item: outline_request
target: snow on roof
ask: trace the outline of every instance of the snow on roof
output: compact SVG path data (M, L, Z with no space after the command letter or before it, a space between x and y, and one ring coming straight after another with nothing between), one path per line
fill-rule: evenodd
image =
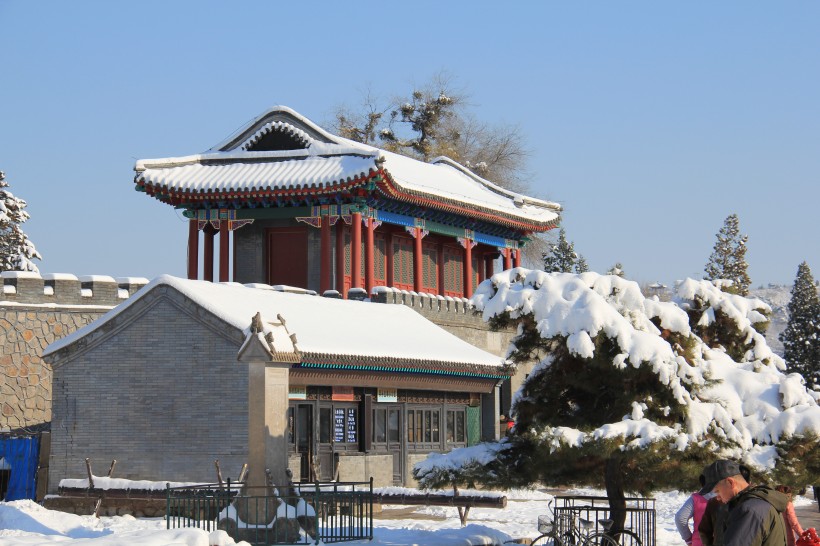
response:
M709 281L688 279L677 284L673 302L661 302L655 297L644 297L637 283L613 275L583 274L553 274L516 268L495 275L478 286L472 301L486 319L506 312L515 317L532 314L541 337L564 339L569 351L583 358L591 358L595 350L593 339L601 333L616 342L622 353L612 361L615 367L649 367L688 411L684 426L664 426L644 417L645 401L634 400L631 413L618 422L605 424L590 432L566 427L549 427L541 433L554 444L580 445L589 440L622 437L627 447L639 447L658 440L667 441L682 449L712 433L738 446L722 455L741 458L758 468L771 469L778 454L772 444L793 435L820 434L820 409L817 402L818 393L806 389L804 379L798 374L786 374L783 359L772 352L754 325L766 321L767 305L760 300L724 293ZM740 361L735 361L721 348L712 348L697 337L691 329L687 310L693 309L696 301L706 308L697 324L703 326L714 320L718 310L734 322L739 333L750 348ZM653 321L663 328L692 338L691 363L666 338ZM550 355L529 374L534 376L540 366L550 366Z
M405 306L352 301L283 292L269 289L251 288L234 283L213 283L205 281L189 280L164 275L154 279L127 301L94 322L47 347L42 356L51 355L84 337L124 311L153 289L164 285L175 289L247 336L250 332L251 320L257 312L261 313L266 332L271 331L276 341L277 330L273 326L282 318L289 333L294 334L304 363L321 357L342 356L363 359L390 359L400 362L428 362L500 367L504 359L480 349L454 336Z
M383 168L400 191L486 208L516 218L540 224L555 222L561 209L560 205L508 191L478 176L465 167L447 158L437 158L428 163L332 135L315 124L287 107L274 107L219 145L202 154L180 157L138 160L135 167L138 181L171 191L196 193L274 190L288 188L307 188L320 189L366 176ZM260 138L260 131L284 127L289 134L295 134L307 147L291 150L263 151L248 151L244 149Z

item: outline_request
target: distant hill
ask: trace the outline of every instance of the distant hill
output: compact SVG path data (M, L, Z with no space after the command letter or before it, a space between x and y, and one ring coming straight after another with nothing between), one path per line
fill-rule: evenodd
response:
M787 307L791 297L791 286L771 285L767 287L762 287L750 289L749 296L758 298L768 304L772 309L772 319L771 324L767 331L765 336L769 345L778 355L783 356L783 345L777 337L785 329L788 319L788 312Z

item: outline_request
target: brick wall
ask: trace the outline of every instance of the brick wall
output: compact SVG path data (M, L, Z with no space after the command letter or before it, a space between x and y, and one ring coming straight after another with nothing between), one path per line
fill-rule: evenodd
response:
M88 336L86 343L49 358L54 368L54 396L49 488L53 493L61 478L77 478L85 476L84 458L92 459L96 472L103 472L113 458L117 460L116 475L121 478L136 479L214 482L215 478L214 460L219 458L224 474L235 476L247 458L247 366L237 362L237 352L242 341L241 334L209 314L203 313L180 293L161 286L135 302L127 313L122 313ZM150 347L150 358L143 352L142 347Z

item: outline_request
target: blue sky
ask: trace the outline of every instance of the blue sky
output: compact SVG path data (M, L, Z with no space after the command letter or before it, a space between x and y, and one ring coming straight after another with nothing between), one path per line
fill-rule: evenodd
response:
M724 218L736 212L749 239L748 261L753 284L790 283L803 259L820 275L820 184L820 2L605 2L471 3L315 2L37 2L0 0L0 163L15 194L27 200L32 218L24 227L43 256L40 271L125 276L185 275L186 230L180 213L132 189L134 160L203 152L273 104L285 104L322 124L340 104L356 105L366 87L386 96L402 93L440 71L448 71L470 95L473 112L483 120L517 125L530 143L531 193L563 204L563 227L594 270L604 272L619 260L630 279L670 283L686 276L700 277Z

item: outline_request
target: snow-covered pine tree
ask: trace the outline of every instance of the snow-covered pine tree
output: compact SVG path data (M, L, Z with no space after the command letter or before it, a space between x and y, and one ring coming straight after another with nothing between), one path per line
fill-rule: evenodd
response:
M610 268L607 272L608 275L614 275L622 278L626 275L624 273L622 264L618 261L615 265Z
M816 483L820 477L820 406L799 375L785 373L785 362L771 351L759 330L770 310L762 301L723 292L711 281L687 279L677 284L669 303L642 295L639 284L611 275L549 274L520 268L496 274L479 286L471 301L488 322L519 328L507 355L515 362L538 362L513 398L514 429L509 437L499 442L458 449L448 454L432 456L414 467L414 475L422 487L441 487L479 482L494 486L540 484L572 484L606 488L615 522L623 522L624 492L642 492L670 488L695 490L701 469L716 458L735 458L754 468L755 480L766 479L787 483ZM704 331L722 340L737 341L746 350L717 348L698 333Z
M578 255L577 261L575 265L575 273L583 273L589 271L589 267L585 258L583 255Z
M560 273L571 273L575 269L578 256L574 249L574 243L567 241L565 229L561 228L559 232L557 242L549 244L549 251L543 255L544 266L544 270L549 273L559 272Z
M38 272L39 270L32 260L43 259L32 243L20 226L31 217L25 209L27 205L26 201L14 196L8 189L9 185L5 180L5 174L0 170L0 270L5 271L13 270L18 271L29 271Z
M804 261L799 265L796 278L791 291L791 297L788 307L789 319L786 327L779 337L784 346L784 358L790 371L800 373L805 379L808 385L815 389L820 388L820 300L818 296L817 287L808 263Z
M739 220L737 214L731 214L725 219L723 227L719 230L713 251L705 268L705 279L714 281L721 280L729 280L731 284L721 284L721 288L725 291L743 296L747 295L751 281L748 275L748 265L745 258L747 247L748 235L740 235Z

